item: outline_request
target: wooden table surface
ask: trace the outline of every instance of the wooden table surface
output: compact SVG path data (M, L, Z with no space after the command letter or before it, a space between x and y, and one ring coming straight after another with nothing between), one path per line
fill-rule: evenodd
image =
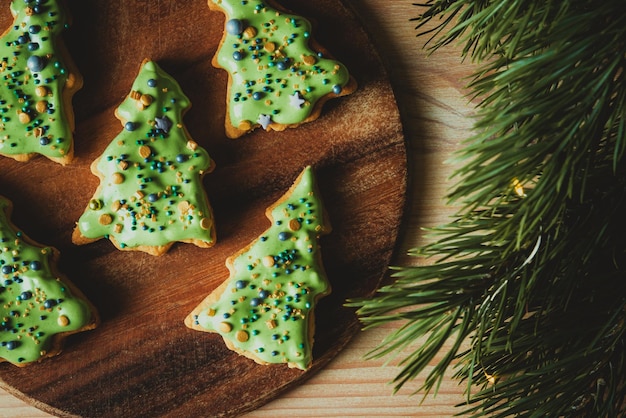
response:
M459 142L468 136L471 125L472 108L466 97L465 78L471 72L471 64L460 62L459 49L453 46L429 56L422 47L426 38L416 38L415 24L408 19L418 14L418 8L408 0L381 1L375 0L346 0L361 18L388 69L402 117L407 143L411 176L408 211L394 264L407 265L416 262L405 256L407 250L423 242L419 228L444 223L453 210L445 205L444 196L451 184L448 179L455 166L445 163L459 146ZM463 402L463 387L449 377L444 381L437 396L430 396L423 400L421 394L412 395L421 381L410 382L395 396L389 382L400 370L393 359L369 360L363 359L395 326L390 325L361 332L331 363L300 386L286 393L246 417L272 417L277 415L341 417L354 416L376 416L448 417L459 411L454 405ZM49 417L49 415L0 390L0 417Z

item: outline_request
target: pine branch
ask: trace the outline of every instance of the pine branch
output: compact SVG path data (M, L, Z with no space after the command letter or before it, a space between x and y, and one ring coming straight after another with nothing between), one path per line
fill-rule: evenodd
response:
M621 2L526 0L434 0L418 5L424 10L417 22L420 35L427 35L433 52L455 41L464 43L463 54L480 64L468 88L479 102L474 134L456 157L463 165L455 174L458 182L448 195L450 202L461 206L453 221L431 230L434 241L410 252L429 261L425 266L396 268L394 284L384 287L372 299L353 302L366 328L401 319L405 325L385 339L372 356L386 356L425 341L402 361L403 371L395 378L396 389L420 374L449 341L451 345L428 375L422 388L426 393L437 388L446 370L458 361L456 378L467 383L468 412L477 416L488 414L495 416L615 416L625 412L626 386L625 338L626 304L626 191L625 137L626 85L624 81L626 24Z

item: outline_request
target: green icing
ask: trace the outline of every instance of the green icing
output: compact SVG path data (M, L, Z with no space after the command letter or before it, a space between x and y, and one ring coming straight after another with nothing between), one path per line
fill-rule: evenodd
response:
M60 333L76 332L92 323L92 313L86 301L73 295L63 280L54 274L50 267L52 252L51 248L32 245L22 232L18 231L11 225L8 214L11 205L7 199L0 197L0 272L2 279L0 286L0 357L14 364L18 365L36 361L45 356L52 349L54 336Z
M244 252L228 259L227 263L231 273L224 290L217 301L207 297L209 303L197 315L191 314L194 328L219 333L239 351L264 363L286 363L304 370L311 365L312 318L315 300L331 291L321 262L318 241L320 235L330 232L330 225L325 222L321 200L316 194L315 178L311 168L307 167L287 194L267 211L273 225L251 244Z
M41 154L53 160L64 163L71 159L73 147L73 122L68 119L72 112L68 103L64 103L63 91L70 79L75 83L73 90L79 88L80 80L77 74L71 75L59 52L57 41L62 31L67 25L67 19L59 1L53 0L36 1L28 0L16 0L11 3L11 11L15 17L13 25L4 33L0 42L0 136L0 154L24 160L34 154Z
M189 99L185 96L177 82L152 61L145 61L132 87L131 93L118 108L116 114L125 127L92 165L92 169L101 179L100 184L83 215L79 219L77 227L83 237L94 239L109 237L120 249L132 249L139 246L157 247L170 245L176 241L194 241L197 245L206 246L214 243L214 233L212 213L202 183L201 174L213 169L213 164L207 152L191 139L182 122L184 112L190 105Z
M230 122L234 128L246 131L260 125L266 130L271 124L292 125L302 123L309 117L316 103L325 96L339 96L351 78L345 66L337 61L325 58L319 53L310 48L311 23L302 17L285 13L258 1L224 0L212 0L226 15L225 33L216 56L217 65L229 72L231 79L228 102Z

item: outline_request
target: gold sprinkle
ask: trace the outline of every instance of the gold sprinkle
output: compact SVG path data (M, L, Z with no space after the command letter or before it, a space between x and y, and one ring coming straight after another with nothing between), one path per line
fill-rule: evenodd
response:
M249 131L252 127L252 126L251 122L247 120L244 120L239 123L239 129L245 131Z
M116 172L111 177L114 184L120 184L124 182L124 176L122 173ZM119 201L118 202L119 204Z
M134 100L139 100L141 97L142 96L140 92L134 90L130 92L129 97Z
M31 119L28 113L22 112L20 111L18 114L18 119L22 124L26 124L30 122L31 120Z
M109 225L112 223L113 219L111 215L109 214L102 214L99 218L99 223L102 225Z
M145 159L146 158L148 158L152 153L152 151L150 147L146 145L142 145L139 149L138 151L140 156Z
M180 213L183 214L187 213L191 207L190 203L187 201L181 201L177 206Z
M200 225L202 229L207 230L209 230L211 227L212 222L211 222L210 218L202 218L201 222L200 220Z
M213 308L209 308L207 312L207 315L213 317L211 316L215 316L216 312L217 311Z
M39 97L44 97L48 95L48 89L44 86L38 86L35 90L35 94Z
M123 225L121 224L116 224L114 227L114 232L117 233L121 233L123 229Z
M243 330L239 330L236 334L236 339L240 342L244 342L248 341L249 337L249 333Z
M57 321L57 322L59 325L64 327L68 325L69 325L70 322L68 317L64 315L60 315Z
M273 267L275 264L274 257L273 257L270 255L263 257L262 261L264 266L267 267Z
M219 330L226 333L231 331L232 330L232 326L230 323L226 322L221 322L219 326Z
M317 61L315 57L316 56L308 55L302 55L302 61L307 65L314 65Z
M40 113L42 113L46 112L48 108L48 104L46 101L42 100L40 101L38 101L35 106L36 110Z
M243 36L249 39L251 39L255 37L257 33L257 31L255 27L253 26L248 26L243 32Z
M128 162L124 161L120 161L118 165L118 167L122 170L126 170L128 168L129 164Z
M117 212L122 206L120 201L118 200L117 200L113 202L111 208L114 212Z
M190 150L195 151L197 149L198 145L195 141L191 140L189 140L186 145Z
M276 47L276 44L273 42L267 42L264 46L264 48L266 51L271 53L271 52L275 51Z
M288 226L290 230L295 232L296 231L300 230L301 226L301 223L296 219L291 219Z
M148 107L153 101L153 97L151 95L147 94L142 94L139 99L140 101L144 106L144 107Z
M269 329L273 329L277 327L277 322L274 320L268 320L267 322L266 320L266 325Z

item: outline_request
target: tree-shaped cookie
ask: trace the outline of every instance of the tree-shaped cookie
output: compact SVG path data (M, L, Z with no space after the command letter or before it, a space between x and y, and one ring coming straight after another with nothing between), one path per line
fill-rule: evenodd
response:
M14 23L2 35L0 41L0 76L4 80L0 85L0 154L22 161L26 161L38 154L65 165L73 159L73 141L74 117L71 101L73 94L82 87L82 78L75 68L60 39L61 33L68 25L68 18L60 0L13 0L9 6L14 17Z
M128 96L116 111L116 117L122 122L123 130L91 165L92 172L100 178L100 184L76 226L72 239L75 244L86 244L104 237L109 238L119 249L144 251L154 255L164 254L175 241L189 242L202 247L212 246L216 240L212 212L202 182L202 176L213 169L213 163L207 152L191 139L182 121L184 113L191 105L175 80L152 61L145 60Z
M213 59L213 65L226 70L229 74L225 125L227 137L236 138L258 127L268 130L281 130L317 119L320 115L323 103L331 98L346 95L354 91L357 85L344 65L337 61L329 58L329 53L313 40L310 22L301 16L290 14L272 1L208 0L209 7L224 13L226 17L225 30L218 50Z
M318 240L320 235L329 233L331 228L326 219L312 169L307 167L286 194L267 210L266 214L272 223L271 227L248 246L227 259L226 264L230 272L229 278L215 290L185 318L185 324L192 329L220 334L229 348L261 364L282 363L305 370L310 366L312 360L311 349L313 342L315 304L319 297L329 294L330 288L322 264Z
M56 268L58 253L54 248L42 246L31 240L11 223L10 216L12 207L10 201L0 195L0 361L6 361L21 366L58 354L61 350L64 339L71 334L95 328L98 321L97 313L81 292L68 280L60 275Z

